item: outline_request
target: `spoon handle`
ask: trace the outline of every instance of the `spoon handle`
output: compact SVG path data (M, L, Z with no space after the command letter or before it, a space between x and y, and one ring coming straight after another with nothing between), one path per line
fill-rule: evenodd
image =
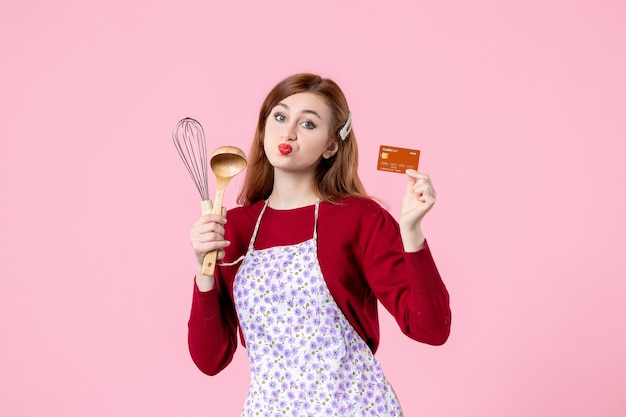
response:
M202 273L205 275L213 275L216 260L216 256L217 252L213 251L208 253L204 256ZM203 200L201 204L202 210L202 215L212 214L214 212L211 208L212 205L211 200Z
M202 274L208 276L213 276L214 274L215 267L217 254L217 249L206 254L204 258Z

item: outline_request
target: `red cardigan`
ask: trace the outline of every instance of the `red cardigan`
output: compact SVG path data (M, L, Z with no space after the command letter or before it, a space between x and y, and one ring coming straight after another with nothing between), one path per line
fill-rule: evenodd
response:
M448 339L451 318L448 293L436 267L427 244L423 250L411 253L404 253L397 223L389 213L372 199L351 197L343 200L340 204L320 203L318 226L318 259L327 285L338 305L358 333L375 353L379 343L379 330L377 299L394 316L402 331L412 339L434 345L441 345ZM201 371L214 376L229 364L237 346L238 323L233 301L233 282L240 262L233 266L220 266L218 261L215 275L216 287L202 294L195 285L189 322L188 344L192 358ZM281 245L295 244L312 238L314 225L314 205L291 210L275 210L268 207L262 219L254 247L260 249ZM255 223L265 202L261 201L249 206L236 208L228 212L225 238L230 241L223 263L232 262L246 253ZM241 342L246 345L240 333Z

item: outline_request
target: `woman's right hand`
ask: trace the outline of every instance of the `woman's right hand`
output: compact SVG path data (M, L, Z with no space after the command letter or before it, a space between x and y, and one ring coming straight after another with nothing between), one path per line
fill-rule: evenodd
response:
M211 214L203 215L194 223L190 232L190 242L197 260L198 267L196 276L196 280L200 289L205 291L211 289L214 283L213 276L209 277L202 274L203 261L206 254L214 250L218 251L217 257L218 261L224 257L224 248L230 245L230 242L224 239L224 235L225 231L224 226L226 222L226 209L222 208L222 215Z

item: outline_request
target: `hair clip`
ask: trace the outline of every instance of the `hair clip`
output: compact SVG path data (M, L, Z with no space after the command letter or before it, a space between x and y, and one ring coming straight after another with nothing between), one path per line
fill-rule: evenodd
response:
M349 134L350 134L351 130L352 117L351 112L348 112L348 117L345 123L341 129L339 133L339 135L342 141L345 141Z

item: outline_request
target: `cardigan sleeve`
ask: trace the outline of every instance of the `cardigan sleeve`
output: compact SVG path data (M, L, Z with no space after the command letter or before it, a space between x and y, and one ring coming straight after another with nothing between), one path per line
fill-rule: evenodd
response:
M235 351L237 347L237 331L236 316L229 298L227 290L219 285L219 281L216 273L216 285L213 289L206 292L200 292L194 282L194 286L191 311L188 326L188 343L191 356L197 367L204 373L210 375L215 375L225 368L232 360Z
M399 323L403 328L404 333L417 340L434 345L441 345L448 339L451 325L451 315L448 292L439 274L427 242L425 242L424 248L418 252L410 253L404 253L405 263L407 274L411 287L408 307L403 320Z
M193 361L201 371L209 375L214 375L220 372L230 363L237 348L239 336L243 347L245 343L239 327L233 299L233 284L239 265L236 260L247 251L249 241L253 231L258 216L263 206L263 201L244 207L237 207L228 211L229 222L225 232L225 238L233 243L225 249L225 256L221 263L233 263L228 266L218 263L215 270L216 285L212 290L205 292L200 292L194 282L194 286L191 310L188 326L188 340L189 348Z
M408 253L404 252L397 222L387 211L382 209L377 213L373 213L365 227L370 236L365 242L362 253L363 270L367 280L375 296L394 317L404 334L415 340L432 345L441 345L447 340L450 332L451 316L448 293L435 264L427 242L421 251Z

